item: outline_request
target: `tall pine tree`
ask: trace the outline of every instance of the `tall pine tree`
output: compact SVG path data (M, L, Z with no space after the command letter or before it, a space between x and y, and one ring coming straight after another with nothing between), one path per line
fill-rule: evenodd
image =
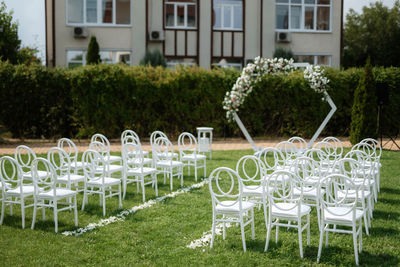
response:
M98 44L95 36L91 36L90 42L89 43L87 52L86 56L86 60L87 64L97 64L101 62L101 59L99 53L99 44Z
M351 144L355 144L366 138L377 138L377 107L376 88L374 80L370 58L368 58L365 67L364 72L361 77L358 86L355 91L354 96L354 100L352 109L350 137Z

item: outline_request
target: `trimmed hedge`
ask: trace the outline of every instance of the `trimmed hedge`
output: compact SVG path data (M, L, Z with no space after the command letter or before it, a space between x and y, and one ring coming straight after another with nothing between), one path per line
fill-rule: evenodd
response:
M124 129L133 129L143 138L148 137L153 130L163 130L172 138L176 138L183 130L195 133L198 126L213 126L215 136L223 137L240 136L241 132L235 123L228 123L221 105L226 92L230 90L240 73L233 70L223 69L207 70L199 68L180 68L174 72L168 69L138 66L133 68L122 65L97 65L81 67L72 70L59 68L52 69L41 66L16 66L0 61L0 122L6 126L15 137L87 137L98 131L109 137L119 137ZM331 108L321 99L322 95L316 93L309 88L299 70L289 75L266 76L257 86L241 108L239 115L253 136L280 135L298 135L310 138ZM362 69L351 69L344 71L328 68L325 73L331 81L329 92L338 109L324 131L323 135L345 136L349 134L354 91L362 73ZM400 117L400 68L374 68L375 81L388 82L390 89L390 104L385 107L385 114L391 114L384 124L395 132L400 126L390 119L394 116Z

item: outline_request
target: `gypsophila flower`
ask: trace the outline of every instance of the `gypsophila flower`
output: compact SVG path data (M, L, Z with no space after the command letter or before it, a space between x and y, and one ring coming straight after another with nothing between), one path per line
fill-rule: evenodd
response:
M263 75L268 74L276 75L277 74L288 74L294 71L297 68L293 65L294 61L293 59L288 60L281 58L276 58L272 59L262 58L258 56L254 59L254 63L250 63L242 70L241 75L233 86L231 92L227 92L224 98L223 104L223 108L227 111L226 116L228 120L232 121L234 112L238 112L239 108L244 102L246 98L252 91L255 84L261 80ZM304 77L308 82L311 89L320 93L325 91L330 80L323 76L324 70L319 67L321 66L314 66L310 65L304 72Z

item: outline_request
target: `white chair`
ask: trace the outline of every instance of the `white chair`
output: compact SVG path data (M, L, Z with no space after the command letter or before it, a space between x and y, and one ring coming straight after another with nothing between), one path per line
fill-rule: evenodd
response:
M107 163L105 162L103 157L97 151L89 149L85 151L82 157L82 161L84 166L85 181L84 188L84 195L83 199L82 210L84 210L85 204L87 200L89 194L98 194L101 196L101 200L103 209L103 216L107 215L106 214L106 198L114 196L119 196L119 208L122 208L121 185L121 180L115 178L107 177L106 167ZM117 187L119 189L113 189L113 187ZM107 191L110 194L106 194Z
M166 177L170 178L170 186L171 192L173 189L173 177L177 176L176 177L181 179L181 188L183 185L183 163L174 159L174 152L172 144L169 140L163 137L158 137L154 142L152 146L152 152L154 161L154 165L160 173L164 173L164 185L166 181Z
M79 183L84 183L84 175L76 174L78 173L72 170L72 166L74 166L74 163L70 161L69 155L62 149L58 147L53 147L48 151L47 155L47 159L53 166L57 176L57 183L65 185L67 189L71 189L75 190L79 192L83 191L83 185L79 186Z
M325 172L326 176L330 174L335 173L334 167L336 162L342 158L342 155L340 151L340 147L338 148L336 143L332 142L325 141L316 142L313 146L314 149L318 149L324 152L325 153L324 157L326 157L324 159L320 161L321 169L321 171Z
M319 194L319 202L321 206L321 221L320 236L317 260L319 263L321 255L324 235L326 233L326 246L328 246L328 233L331 232L353 234L353 242L356 264L359 265L358 252L362 252L362 225L363 211L357 208L359 190L354 190L356 187L351 178L341 174L333 174L321 179L319 189L324 188L326 194ZM346 196L354 194L355 191L355 197L349 198ZM351 230L344 228L343 229L339 226L351 227ZM357 238L359 239L359 243L357 245ZM338 192L342 192L339 197Z
M133 144L137 145L136 144L140 145L141 150L144 158L143 157L144 165L146 165L152 167L153 167L153 160L149 158L149 152L147 151L143 151L141 147L141 143L139 138L135 132L131 130L126 130L122 133L121 137L122 151L124 146L124 145L129 143ZM136 151L130 151L130 153L136 153Z
M165 133L164 133L161 131L153 131L150 137L150 144L152 148L152 152L153 150L153 145L154 145L157 138L162 137L167 139L168 140L169 140ZM179 154L174 152L172 155L168 154L167 157L170 158L172 157L174 160L178 160ZM158 155L158 158L162 157L164 155ZM154 154L153 157L154 159Z
M242 188L242 196L245 201L253 202L258 205L263 207L265 223L266 223L266 228L268 227L267 222L267 192L269 187L266 184L267 175L266 172L266 168L263 162L257 157L253 155L245 155L239 159L236 165L236 173L238 174L240 183Z
M23 176L24 180L31 181L33 179L31 171L31 165L32 163L37 157L35 153L32 149L27 146L23 145L20 145L16 147L14 155L14 159L17 161L21 168L23 173ZM47 174L46 172L42 171L38 171L38 175L42 177L46 176Z
M51 163L47 160L43 158L36 158L32 163L32 169L34 189L34 208L31 229L34 229L36 218L37 209L42 207L43 211L43 220L44 218L44 212L45 208L52 208L54 213L55 231L57 234L58 230L58 213L62 211L74 209L75 226L78 226L77 205L76 196L78 192L65 188L57 188L57 175L55 170ZM39 168L45 171L48 174L44 177L38 176L38 170ZM59 201L63 199L69 200L64 203ZM58 207L63 204L65 206L61 208ZM74 202L69 201L72 197Z
M136 132L132 131L134 130L127 130L123 131L121 135L121 143L122 147L127 143L132 143L132 142L141 144L140 141L140 139ZM147 151L143 151L142 149L143 154L145 158L149 156L149 152Z
M349 187L346 197L351 200L358 200L357 204L362 205L357 207L363 211L364 224L367 236L369 233L370 221L372 217L373 205L373 194L369 185L371 177L371 171L364 168L362 162L356 160L350 157L346 157L338 161L337 164L338 173L350 178L355 186L354 188ZM337 192L338 197L343 197L343 192ZM358 196L356 199L356 189Z
M377 177L379 172L378 168L378 163L375 157L374 152L372 152L373 148L368 144L364 143L360 143L353 147L351 151L346 154L345 158L352 158L360 162L365 170L363 171L359 171L359 181L355 181L355 184L362 183L364 188L366 187L372 192L375 202L377 202L378 189L377 188ZM368 180L364 180L365 173L370 174ZM364 182L365 181L368 183L364 184Z
M66 138L62 138L58 140L57 146L66 152L69 158L70 164L70 169L75 173L73 174L77 174L83 170L82 162L78 160L78 150L75 144L71 139Z
M5 207L10 205L10 215L12 215L12 205L17 204L21 206L22 228L25 229L25 212L26 208L34 206L31 204L26 205L24 201L31 199L35 190L33 185L24 184L22 168L19 165L16 160L8 156L4 156L0 158L0 176L2 195L2 203L0 224L2 224L4 219L5 213Z
M204 177L206 177L206 156L198 153L198 145L195 136L187 132L183 132L185 133L180 134L178 140L178 149L179 147L180 160L184 165L188 167L188 173L190 176L190 167L193 166L195 173L195 179L197 182L197 169L203 168L204 172Z
M357 144L352 147L351 151L361 151L368 155L368 159L364 158L364 162L363 163L365 168L367 169L371 169L373 179L375 184L374 185L374 195L375 203L377 200L377 194L379 190L380 176L380 155L376 154L379 153L374 145L367 142L362 142Z
M97 133L98 134L94 134L91 138L91 143L95 142L99 142L103 144L104 144L105 148L106 148L107 156L105 157L105 161L110 164L116 162L118 162L121 166L122 164L122 158L121 156L111 155L111 148L109 140L104 135Z
M301 182L294 173L283 170L275 172L268 177L267 184L271 187L268 191L268 212L269 210L267 235L265 247L265 251L267 251L269 243L271 231L274 225L276 228L276 242L278 242L279 234L279 226L297 228L298 232L300 256L303 259L302 231L307 230L307 245L310 245L310 215L311 209L309 206L302 203L302 194L303 196ZM300 193L297 197L293 193L293 188L300 188ZM287 176L291 178L287 180L279 178L281 176ZM306 217L306 222L302 221L304 217ZM281 222L283 221L287 221L287 223Z
M247 201L243 201L242 188L238 174L230 168L221 167L212 171L209 177L210 181L209 186L212 202L213 215L212 216L213 220L212 225L212 237L210 245L211 249L213 246L217 224L223 223L223 240L226 236L226 223L240 223L242 241L243 245L243 250L246 251L245 231L244 230L245 226L251 224L252 237L253 241L255 239L254 222L254 210L255 204Z
M332 136L328 136L323 139L322 142L327 142L331 144L333 148L334 152L336 156L336 159L339 160L342 158L343 152L343 143L337 138Z
M145 167L145 159L140 144L126 143L123 147L122 153L123 157L124 174L123 181L123 197L125 200L126 190L127 184L135 182L137 183L137 193L139 193L139 184L142 190L143 202L145 201L145 185L151 184L155 188L156 196L158 196L157 175L158 172L156 168Z
M370 138L365 138L367 139L363 139L360 143L364 143L368 144L373 147L374 151L374 153L371 157L375 163L375 168L377 169L376 174L377 191L380 192L380 168L382 167L382 163L381 165L380 160L382 152L382 148L378 141L376 139Z
M103 172L103 168L105 168L106 175L111 177L114 173L120 173L119 179L123 177L123 166L119 164L111 164L110 161L107 161L108 158L110 158L109 150L107 148L102 142L92 141L89 146L89 150L94 150L98 152L103 158L104 163L106 164L104 165L99 166L98 172L101 173ZM121 162L122 164L122 159Z
M283 154L279 149L272 147L268 147L257 153L257 157L261 159L267 171L267 174L271 174L276 170L285 168L285 158Z
M307 148L307 143L303 138L296 136L294 136L290 138L286 141L293 143L296 146L297 150L297 155L300 156L302 155Z
M301 182L294 183L293 196L298 197L302 197L302 202L308 205L316 207L318 224L320 228L320 212L318 206L318 192L317 188L321 177L320 167L316 161L311 158L304 156L296 158L295 171L295 175ZM323 189L320 190L324 193Z
M295 144L291 142L286 141L282 141L275 145L275 149L276 148L281 151L284 161L284 163L282 167L278 167L284 170L293 171L293 165L297 156L298 156L298 150Z

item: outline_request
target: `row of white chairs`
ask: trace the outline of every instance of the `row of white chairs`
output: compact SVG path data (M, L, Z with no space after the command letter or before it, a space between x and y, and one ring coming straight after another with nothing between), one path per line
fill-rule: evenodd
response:
M225 223L235 222L240 224L242 236L243 249L246 250L244 228L248 223L252 225L252 236L254 240L254 219L253 210L256 205L262 205L266 224L267 232L265 251L267 251L272 227L276 227L276 241L278 241L279 227L293 227L298 229L300 256L303 257L302 238L302 231L307 230L307 244L310 244L310 221L309 216L313 205L317 213L317 220L320 233L320 239L317 260L319 261L322 251L323 237L327 236L325 242L328 246L328 232L352 233L356 264L358 264L358 252L362 252L362 220L367 234L371 225L373 206L374 184L379 173L380 165L379 161L381 151L378 143L372 139L367 139L354 146L350 152L343 156L343 147L340 142L335 146L324 140L308 150L305 145L299 153L299 146L293 147L290 141L280 143L274 148L266 148L255 156L248 155L243 157L237 162L236 170L223 167L215 169L210 175L210 192L212 197L213 213L213 219L211 247L213 246L216 224L223 223L223 236L225 240Z
M197 169L203 168L206 177L206 157L198 153L197 141L193 135L185 132L180 135L178 141L179 155L174 152L172 145L164 133L157 131L152 134L151 141L153 158L149 159L149 153L142 150L139 138L133 130L126 130L121 134L122 156L110 155L110 141L102 134L93 135L88 149L83 153L82 159L78 161L78 150L73 141L67 138L62 138L58 141L57 146L50 149L47 154L47 158L38 158L33 150L27 146L21 145L16 148L14 158L7 156L0 158L0 186L2 206L0 224L4 221L5 207L10 205L10 212L12 216L12 205L17 204L21 205L22 227L25 228L25 208L34 207L34 214L31 228L34 228L37 208L43 208L43 219L45 219L45 208L52 208L54 212L55 231L58 232L58 224L57 215L59 211L74 209L75 225L77 225L77 211L76 196L78 192L83 192L82 210L84 210L89 195L96 194L100 195L100 199L103 210L103 217L106 213L106 197L119 196L119 207L122 208L122 198L125 198L127 184L135 182L137 186L137 193L141 188L143 200L145 202L145 185L152 184L158 197L157 178L158 173L164 173L164 184L166 176L170 178L171 190L173 190L173 177L179 177L183 186L183 167L187 166L190 174L190 167L194 167L196 181L197 179ZM33 204L25 204L27 200L32 200ZM59 209L59 204L65 204L63 208ZM117 173L120 177L113 177ZM60 202L63 198L67 201Z

